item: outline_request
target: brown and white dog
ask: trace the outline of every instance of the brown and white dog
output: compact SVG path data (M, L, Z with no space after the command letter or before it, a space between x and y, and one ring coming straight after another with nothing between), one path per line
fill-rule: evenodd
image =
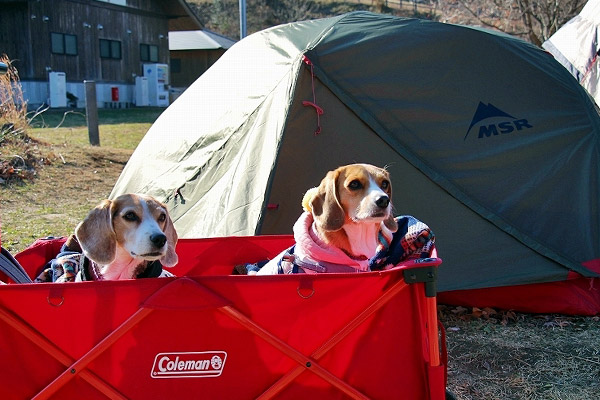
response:
M384 169L368 164L353 164L340 167L328 173L318 187L310 189L304 196L302 204L305 211L294 225L294 236L296 243L293 256L295 268L299 267L305 272L343 272L349 269L356 271L369 271L368 260L374 257L382 241L390 241L398 226L393 214L391 201L392 189L389 173ZM289 263L280 259L285 256L284 252L261 268L257 274L261 275L283 273L289 273Z
M148 266L158 260L162 266L169 267L174 266L178 260L175 248L178 238L172 221L165 205L150 196L135 194L124 194L113 200L104 200L90 212L84 220L76 227L75 235L84 255L94 263L94 279L116 280L136 278L145 271Z

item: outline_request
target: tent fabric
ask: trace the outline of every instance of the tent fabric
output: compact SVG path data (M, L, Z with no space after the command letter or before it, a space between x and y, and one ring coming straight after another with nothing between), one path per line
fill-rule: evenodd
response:
M134 153L110 195L141 191L167 202L181 238L269 234L289 234L301 211L302 194L318 184L327 171L356 161L387 167L392 177L394 206L398 214L412 215L428 224L437 236L437 247L446 267L440 271L439 290L444 291L514 286L566 280L571 272L584 277L599 277L598 272L585 266L600 260L600 222L598 207L600 184L598 138L600 117L593 101L570 73L548 53L524 41L503 34L469 27L357 11L331 18L287 24L253 34L237 43L157 119Z
M600 103L600 67L597 61L598 53L600 49L600 0L589 0L578 15L574 17L565 24L547 40L543 43L542 47L551 53L586 89L599 105Z

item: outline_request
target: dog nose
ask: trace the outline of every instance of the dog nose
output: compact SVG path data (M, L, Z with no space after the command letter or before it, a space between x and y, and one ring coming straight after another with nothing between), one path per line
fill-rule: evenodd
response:
M386 208L389 204L390 200L388 196L384 195L385 196L380 196L375 202L376 205L381 208Z
M163 247L167 240L167 236L162 233L155 233L150 236L150 240L155 247L159 248Z

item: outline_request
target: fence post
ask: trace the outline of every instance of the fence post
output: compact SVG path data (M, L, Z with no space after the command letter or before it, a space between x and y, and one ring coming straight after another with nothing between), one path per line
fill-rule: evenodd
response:
M97 110L96 89L95 81L89 81L85 80L84 82L86 103L86 112L89 140L90 144L94 146L99 146L100 144L98 124L98 114Z

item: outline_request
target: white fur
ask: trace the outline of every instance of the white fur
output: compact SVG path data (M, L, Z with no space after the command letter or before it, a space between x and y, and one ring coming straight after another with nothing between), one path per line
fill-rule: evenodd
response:
M369 182L369 186L364 197L361 200L357 209L348 211L350 218L356 222L373 222L382 221L388 218L391 212L391 201L390 203L385 211L385 215L376 215L381 212L380 208L376 206L376 200L382 196L388 196L379 186L371 176ZM352 233L346 230L350 237L351 237L351 241L357 241L361 240L360 235L355 238L353 238L349 235ZM362 253L354 253L357 254L364 254Z
M141 222L137 229L132 231L127 232L125 236L126 240L124 247L131 257L151 261L159 259L166 253L168 244L166 241L164 246L160 249L154 248L148 238L154 234L161 234L163 233L157 222L152 215L146 201L141 201L142 209ZM124 208L120 215L124 215L130 211L137 211L132 207L130 208ZM157 255L150 255L150 253L154 253L158 251L161 253Z

